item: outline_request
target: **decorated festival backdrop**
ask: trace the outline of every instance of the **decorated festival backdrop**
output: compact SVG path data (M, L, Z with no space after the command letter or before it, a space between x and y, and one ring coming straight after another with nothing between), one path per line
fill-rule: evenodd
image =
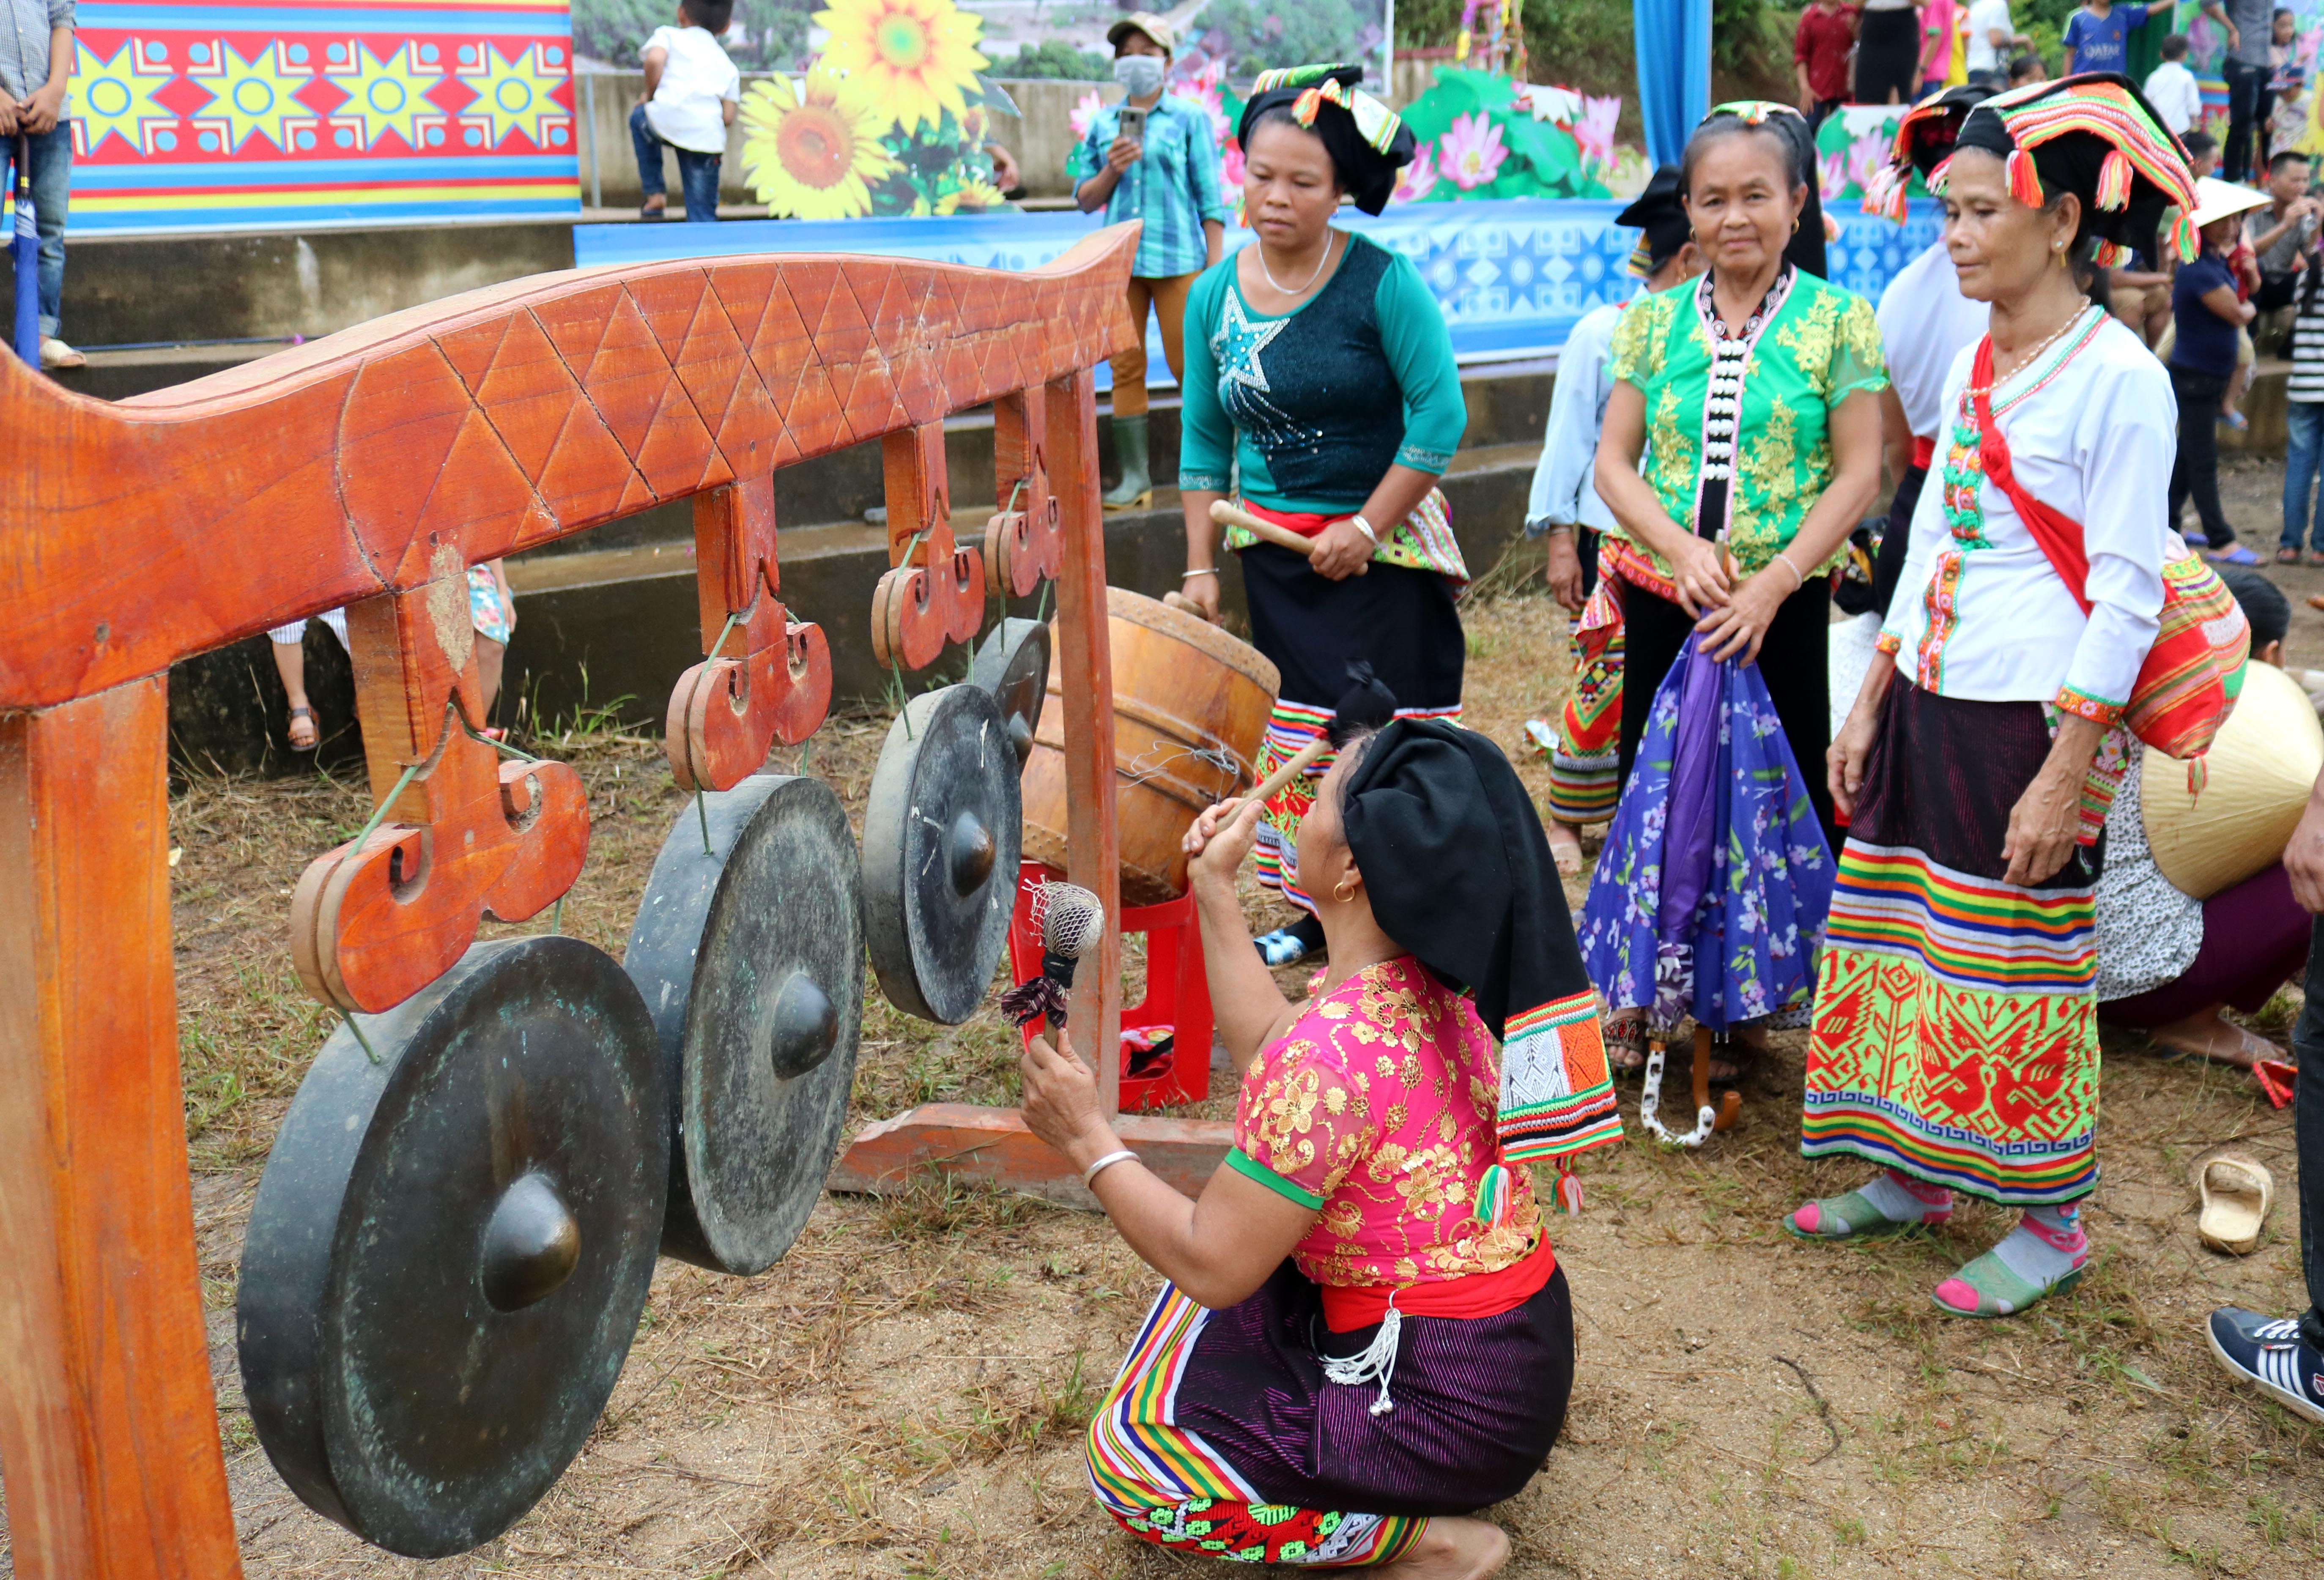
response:
M78 6L70 110L75 135L70 227L75 234L154 233L432 222L578 214L579 202L568 19L564 0L279 0L255 5L86 0Z

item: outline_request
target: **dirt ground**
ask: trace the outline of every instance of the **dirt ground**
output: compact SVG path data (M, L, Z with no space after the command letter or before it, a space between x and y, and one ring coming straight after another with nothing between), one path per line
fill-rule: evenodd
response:
M2233 1139L2292 1188L2292 1127L2246 1078L2109 1041L2093 1272L2078 1291L2019 1318L1978 1325L1939 1316L1927 1291L2006 1228L2005 1215L1972 1207L1936 1238L1841 1249L1793 1242L1777 1220L1801 1197L1848 1189L1863 1169L1798 1159L1799 1037L1757 1076L1738 1133L1676 1156L1636 1138L1586 1162L1586 1211L1552 1223L1580 1316L1581 1364L1563 1438L1528 1491L1494 1511L1515 1542L1512 1576L2298 1575L2324 1567L2324 1433L2228 1385L2201 1344L2201 1317L2225 1300L2289 1312L2301 1303L2295 1207L2283 1200L2258 1252L2233 1261L2200 1246L2184 1170L2198 1151ZM1175 1574L1186 1564L1124 1537L1094 1506L1083 1478L1079 1433L1157 1282L1100 1219L1000 1194L929 1187L900 1199L826 1197L789 1256L761 1278L734 1281L665 1261L613 1401L584 1455L528 1518L475 1554L427 1565L372 1550L294 1500L255 1441L235 1369L233 1299L242 1232L272 1134L331 1019L300 993L284 942L290 889L305 861L355 831L368 808L352 784L198 780L173 799L179 975L195 1199L221 1424L247 1571L253 1575L1121 1576ZM656 849L682 804L653 745L584 718L538 743L579 766L590 788L594 848L563 924L618 955ZM868 1007L850 1127L932 1098L1005 1102L1014 1089L1013 1040L989 1012L959 1029L933 1028L890 1011L874 993ZM1518 756L1522 724L1563 685L1563 620L1545 598L1514 595L1471 606L1470 720ZM808 770L828 776L858 817L885 721L837 719L810 743ZM2274 470L2231 460L2229 509L2250 539L2273 542ZM2324 572L2292 570L2294 666L2324 665L2324 617L2304 605ZM2297 999L2287 992L2258 1024L2280 1040Z

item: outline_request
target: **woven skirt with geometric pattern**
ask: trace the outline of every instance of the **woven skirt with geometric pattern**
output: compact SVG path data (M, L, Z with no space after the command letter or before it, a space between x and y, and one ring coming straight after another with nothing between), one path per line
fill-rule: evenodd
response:
M2011 810L2039 771L2050 748L2051 726L2040 703L1967 701L1935 695L1898 678L1889 690L1839 870L1821 964L1806 1071L1802 1152L1808 1157L1849 1154L2000 1204L2021 1207L2077 1200L2094 1190L2099 1175L2094 1152L2100 1067L2095 996L2094 898L2103 846L2079 847L2056 875L2033 886L2006 883L2002 851Z

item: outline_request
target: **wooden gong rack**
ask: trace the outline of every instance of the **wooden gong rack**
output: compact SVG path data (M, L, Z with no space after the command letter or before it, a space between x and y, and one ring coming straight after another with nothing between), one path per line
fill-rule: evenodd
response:
M5 356L0 364L0 1455L16 1573L29 1580L222 1579L240 1573L206 1342L183 1120L167 859L167 669L174 662L302 617L346 605L377 826L310 867L292 902L293 955L310 992L344 1011L380 1011L408 998L462 957L484 914L518 921L549 908L579 876L588 839L586 801L569 767L501 760L481 728L464 571L677 499L693 499L705 655L672 694L664 748L681 786L725 789L821 724L832 689L826 639L780 604L774 473L875 436L883 444L890 565L872 610L875 648L915 669L978 630L989 587L1023 595L1055 577L1065 677L1073 878L1105 897L1110 926L1074 1008L1101 1049L1118 1046L1120 959L1111 676L1092 370L1128 329L1121 307L1137 227L1102 230L1048 267L1015 275L876 258L753 257L542 275L401 312L223 373L116 404L74 396ZM891 1188L922 1164L1056 1194L1068 1172L1009 1112L937 1105L873 1127L833 1177L844 1189ZM945 473L944 418L989 401L996 412L997 512L981 545L954 542ZM1224 1149L1223 1128L1131 1119L1123 1128L1171 1176L1196 1182ZM1111 1108L1119 1063L1102 1060Z

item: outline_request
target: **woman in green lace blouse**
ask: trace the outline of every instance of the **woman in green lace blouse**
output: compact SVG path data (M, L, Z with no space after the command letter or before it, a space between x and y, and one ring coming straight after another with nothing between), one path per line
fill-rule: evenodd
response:
M1786 106L1726 106L1702 122L1687 146L1681 172L1691 225L1711 270L1698 280L1632 305L1615 334L1609 367L1614 381L1597 463L1597 488L1618 522L1601 551L1601 566L1620 578L1628 646L1619 765L1627 781L1657 689L1690 633L1699 629L1712 657L1757 658L1830 841L1839 844L1821 767L1829 743L1827 643L1831 570L1849 532L1875 501L1882 474L1877 392L1888 385L1872 304L1797 269L1784 256L1806 206L1812 145L1789 134Z

